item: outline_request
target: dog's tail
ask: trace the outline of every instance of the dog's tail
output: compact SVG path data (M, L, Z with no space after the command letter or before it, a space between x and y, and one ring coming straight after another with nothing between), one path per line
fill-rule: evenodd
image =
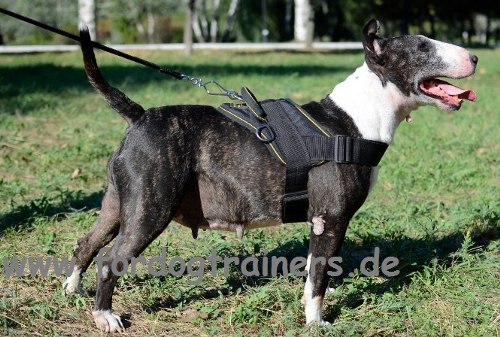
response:
M104 78L98 67L95 56L88 28L82 24L80 27L81 48L83 55L84 67L89 81L106 100L111 107L115 110L131 125L141 117L145 112L144 108L132 100L119 90L111 86Z

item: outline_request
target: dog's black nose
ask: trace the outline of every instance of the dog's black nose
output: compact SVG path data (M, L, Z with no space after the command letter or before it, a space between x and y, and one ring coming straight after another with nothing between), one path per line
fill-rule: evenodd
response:
M471 54L470 58L473 63L476 64L478 63L478 57L475 55L473 55Z

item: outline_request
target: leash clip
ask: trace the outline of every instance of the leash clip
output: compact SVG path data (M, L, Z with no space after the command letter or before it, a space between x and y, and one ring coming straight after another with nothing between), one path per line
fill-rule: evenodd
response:
M200 78L192 77L188 75L183 74L181 77L182 80L187 80L197 87L201 87L205 90L207 94L217 96L224 96L228 97L232 100L236 100L243 101L243 97L234 90L227 89L220 84L216 80L212 80L205 82ZM212 91L209 87L211 85L216 87Z

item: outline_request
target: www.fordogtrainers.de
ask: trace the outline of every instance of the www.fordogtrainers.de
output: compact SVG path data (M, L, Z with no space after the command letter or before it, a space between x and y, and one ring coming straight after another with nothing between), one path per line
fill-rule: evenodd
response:
M167 259L167 249L162 246L160 255L147 258L146 256L132 257L130 261L123 257L118 257L111 261L105 254L109 248L102 248L95 258L98 273L106 273L110 272L118 276L122 276L128 272L134 277L137 273L137 266L140 264L147 267L147 273L156 276L165 276L170 275L178 277L185 275L192 276L186 281L191 285L198 285L202 282L208 265L212 276L216 276L219 268L223 269L224 276L228 277L232 266L239 266L242 274L249 277L269 276L274 277L278 275L302 277L307 275L307 269L312 273L318 264L327 265L331 269L327 272L329 276L339 276L343 274L342 257L337 256L326 259L322 257L295 257L288 261L287 257L269 256L265 255L259 256L251 256L243 258L235 257L220 257L214 249L208 257L193 257L186 262L182 257L177 256ZM48 256L44 258L40 257L3 257L3 271L5 276L25 276L27 266L29 275L47 277L50 272L59 277L63 274L70 275L75 265L74 258L70 259ZM376 276L383 275L389 277L397 276L400 271L395 269L399 264L399 259L389 256L381 260L379 247L375 247L373 255L365 257L361 262L359 268L360 273L366 276Z

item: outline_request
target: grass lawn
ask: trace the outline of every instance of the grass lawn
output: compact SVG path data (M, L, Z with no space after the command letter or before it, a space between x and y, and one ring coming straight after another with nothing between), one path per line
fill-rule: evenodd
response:
M345 278L330 281L335 290L326 295L324 315L332 326L305 328L301 304L303 279L288 277L246 278L235 267L228 276L206 274L201 285L189 285L189 277L153 276L142 271L135 277L128 275L121 278L114 294L114 310L132 324L124 334L131 336L199 335L272 336L500 336L500 244L498 240L500 197L498 167L500 148L500 83L499 50L476 50L480 60L475 77L453 82L478 92L478 102L466 102L459 112L449 113L424 107L413 114L413 123L402 125L381 163L379 182L365 204L351 222L342 252ZM75 241L87 232L95 220L105 182L106 161L122 137L127 124L93 91L86 81L79 53L0 56L0 259L42 256L70 257ZM364 59L362 53L237 53L199 52L192 58L179 53L137 52L138 56L207 79L216 79L229 88L250 87L259 98L289 97L300 103L323 98ZM62 286L65 277L8 276L0 268L0 336L82 336L101 335L94 327L91 315L96 276L92 266L83 284L91 296L65 296ZM157 256L165 246L169 257L180 255L186 260L196 256L208 256L213 248L221 256L261 256L265 251L270 256L306 256L309 230L305 223L247 232L240 242L233 233L204 231L195 241L187 228L172 224L144 253L148 256ZM107 54L98 53L98 60L107 79L145 107L169 104L199 103L217 105L224 99L206 96L202 90ZM360 261L373 252L379 246L382 256L398 256L400 275L391 278L362 276L359 271Z

